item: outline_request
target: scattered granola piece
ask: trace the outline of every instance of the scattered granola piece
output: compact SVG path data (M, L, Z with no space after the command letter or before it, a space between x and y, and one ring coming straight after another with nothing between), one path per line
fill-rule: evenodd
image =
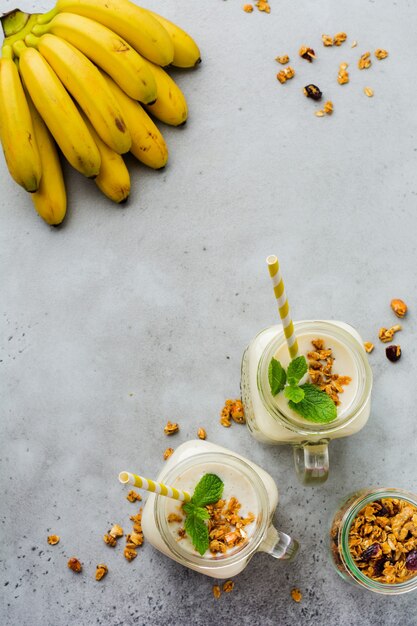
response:
M311 48L306 46L302 46L299 50L299 56L307 60L311 63L316 57L314 50Z
M282 70L276 74L276 77L278 81L282 84L284 84L287 80L287 78L284 70Z
M298 603L300 602L302 598L302 594L300 590L297 588L293 588L291 591L291 596L293 600L294 601Z
M349 74L346 69L341 69L340 67L337 80L340 85L347 84L349 81Z
M142 496L137 492L133 490L130 490L127 495L126 498L127 499L131 502L140 501L142 500Z
M58 544L60 540L60 536L56 535L51 535L47 537L48 544L53 545L54 545Z
M373 97L374 93L373 89L369 87L365 87L364 90L365 95L368 97Z
M370 53L369 51L363 54L362 54L358 62L358 67L360 70L367 69L370 67L372 62L370 58Z
M259 11L263 12L270 13L271 10L269 5L268 0L258 0L255 4Z
M243 6L243 10L248 13L254 12L253 11L253 6L250 4L246 4Z
M391 345L386 348L386 354L387 358L392 362L395 362L399 360L401 356L401 347L398 345Z
M407 306L403 300L399 299L393 299L390 304L393 311L397 317L402 318L404 317L407 312Z
M109 532L109 535L116 539L119 537L122 537L124 533L123 529L120 525L116 524L115 523Z
M111 535L107 533L103 536L103 538L104 542L111 547L115 547L117 543L117 542L116 538Z
M173 454L174 450L174 449L170 447L166 449L163 454L163 459L166 460Z
M212 590L214 598L216 599L220 598L221 594L221 590L219 585L213 585Z
M354 40L351 45L351 48L355 48L358 44L359 43L355 40Z
M290 62L288 61L290 60L288 55L285 55L281 56L277 56L275 59L277 62L283 65L285 65Z
M98 566L97 564L95 578L98 581L102 579L108 572L108 567L104 564L99 564Z
M323 109L326 114L331 115L333 112L333 105L332 101L326 101L324 105Z
M310 84L306 86L305 86L303 90L304 95L307 97L312 99L316 101L320 100L322 96L322 92L321 91L316 85Z
M227 580L223 585L223 592L228 593L229 593L232 591L233 591L235 583L231 580Z
M220 421L221 425L227 428L231 427L232 420L237 423L242 424L247 423L244 414L244 409L242 401L239 399L234 400L228 399L225 404L221 411L220 416L221 417Z
M178 432L179 430L179 424L177 423L172 423L169 420L164 428L164 433L169 436L174 434Z
M348 63L346 62L344 62L340 64L339 67L340 70L346 70L348 66Z
M344 392L343 387L349 384L352 379L348 376L343 376L336 374L332 371L334 359L331 349L325 349L323 340L319 339L315 339L311 342L315 350L307 353L308 367L308 371L312 384L318 386L321 390L325 391L337 406L340 405L339 394Z
M207 434L204 428L200 427L198 430L197 434L199 439L204 440L207 438Z
M231 427L231 421L229 417L223 416L222 416L220 420L220 424L224 427L227 428Z
M284 70L287 80L293 78L295 74L295 70L290 66L284 68Z
M377 49L376 49L374 53L376 58L380 60L385 59L388 55L388 51L384 49L379 48Z
M374 344L371 342L364 342L364 345L363 343L366 352L369 353L371 353L372 352L374 348Z
M323 117L325 116L325 112L322 110L317 110L315 113L316 116L319 117Z
M68 568L69 568L76 573L80 573L82 570L82 565L80 561L75 557L71 557L68 561L67 566L68 564Z
M338 32L334 37L334 45L336 46L340 46L347 38L347 34L344 32Z
M124 549L124 556L129 562L136 558L137 556L137 552L135 548L129 547L126 546Z
M181 523L183 520L183 516L180 515L175 513L170 513L167 518L168 523L172 523L176 522Z
M387 343L393 340L394 334L402 329L401 325L397 324L398 325L395 325L389 329L385 328L386 327L381 327L379 331L379 338L382 342Z
M332 39L334 38L329 35L323 34L322 37L322 41L324 46L326 47L333 46L334 40Z

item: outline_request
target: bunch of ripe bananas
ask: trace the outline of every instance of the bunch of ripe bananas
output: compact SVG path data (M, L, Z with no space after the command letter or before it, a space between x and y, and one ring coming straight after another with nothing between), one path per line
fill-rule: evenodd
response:
M181 68L192 68L200 62L200 52L192 38L172 22L127 0L58 0L54 9L48 13L30 15L17 10L1 17L5 36L0 63L0 137L9 171L14 180L30 193L39 215L49 224L61 224L66 212L66 191L57 147L72 166L86 177L91 178L106 196L117 203L125 202L130 192L129 172L121 155L130 151L141 162L154 169L160 169L167 163L168 151L163 136L151 117L173 126L181 125L187 120L187 105L184 95L163 67L170 65Z

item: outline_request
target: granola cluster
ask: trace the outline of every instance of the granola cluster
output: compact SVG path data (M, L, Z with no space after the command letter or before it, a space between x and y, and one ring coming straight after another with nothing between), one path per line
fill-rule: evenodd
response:
M133 523L133 528L130 534L126 534L126 545L124 549L124 556L128 561L132 561L137 555L137 548L143 545L144 539L141 522L142 518L142 508L136 515L130 516L130 519Z
M255 2L255 6L257 7L260 12L270 13L271 9L268 0L257 0L259 1ZM248 13L252 13L255 7L251 4L244 4L243 7L243 11L247 12Z
M332 353L332 349L325 348L323 339L318 338L311 341L314 350L307 353L308 367L308 372L312 383L318 386L321 390L325 391L337 406L340 405L339 394L344 392L343 387L349 384L352 379L348 376L343 376L336 374L332 371L334 360Z
M368 577L379 582L391 584L404 582L417 575L417 507L403 499L383 498L365 506L359 513L352 524L349 534L349 545L350 551L358 568Z
M278 81L282 84L283 84L288 80L292 79L295 74L295 70L290 66L288 66L279 72L278 72L276 76Z
M164 428L164 433L169 436L170 436L177 433L179 430L179 424L177 423L172 423L171 421L167 421L167 423L165 427Z
M399 324L398 324L388 329L384 327L381 327L378 334L379 338L383 343L387 343L392 341L394 334L402 329L401 325Z
M244 414L243 402L239 399L233 400L227 399L224 406L221 411L220 416L220 424L228 429L232 424L232 420L239 424L245 424L246 420Z

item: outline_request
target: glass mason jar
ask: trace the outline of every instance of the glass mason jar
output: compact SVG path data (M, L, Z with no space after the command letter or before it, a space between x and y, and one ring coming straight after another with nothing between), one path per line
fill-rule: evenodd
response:
M198 440L187 442L181 445L168 460L157 480L181 489L181 478L191 472L197 477L196 483L204 473L216 471L221 475L232 480L243 481L248 494L256 508L255 526L248 536L248 540L223 554L206 552L203 556L193 549L187 537L186 546L183 539L179 541L167 519L173 503L171 499L150 493L142 515L142 526L145 537L154 547L174 560L194 570L217 579L234 577L244 569L254 554L259 551L267 552L277 559L292 559L298 550L298 543L272 525L272 518L278 502L278 492L274 481L270 475L257 465L240 456L212 443ZM246 502L241 502L243 511Z
M382 498L402 499L417 507L417 496L402 489L390 488L367 488L350 495L333 518L330 530L330 545L332 561L339 575L346 581L355 585L374 592L389 595L396 595L406 593L417 589L417 575L402 583L389 584L374 580L365 575L356 565L349 548L349 534L352 524L360 511L367 505Z
M294 326L298 341L300 354L305 354L313 349L311 343L311 338L323 338L326 348L332 348L338 375L350 375L352 380L341 395L337 418L329 423L318 423L305 420L290 409L282 393L275 397L271 394L268 377L268 368L272 357L278 358L284 367L288 366L290 360L282 325L275 325L260 332L252 341L243 353L241 372L241 391L248 428L253 436L261 442L273 444L282 444L287 443L293 445L295 465L298 477L303 484L312 484L324 482L328 476L329 467L328 444L331 439L352 435L362 429L369 417L371 404L372 374L361 338L355 329L343 322L313 320L296 322Z

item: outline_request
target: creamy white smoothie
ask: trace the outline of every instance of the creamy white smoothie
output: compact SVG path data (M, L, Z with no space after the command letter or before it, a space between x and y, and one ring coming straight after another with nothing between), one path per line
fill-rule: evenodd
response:
M341 376L349 376L351 381L339 395L340 404L337 408L337 418L331 422L321 423L308 421L291 409L283 392L274 397L270 393L267 375L267 367L272 357L280 361L284 368L288 367L290 357L281 325L270 327L258 334L248 347L243 356L241 385L242 395L248 427L254 437L266 443L300 443L347 436L356 433L365 425L370 413L370 395L372 384L372 375L360 336L353 328L342 322L307 321L294 324L299 347L299 355L306 355L314 349L311 343L312 339L323 339L326 348L331 348L334 361L332 372Z
M180 539L178 535L179 528L183 527L183 523L168 523L169 513L181 514L181 505L179 501L150 493L142 514L142 527L146 540L157 549L179 563L206 575L220 579L233 577L243 570L256 551L264 551L279 559L293 558L299 545L287 535L278 531L270 524L278 502L278 490L272 477L260 467L242 456L210 442L196 440L183 443L167 461L156 480L187 491L192 494L197 483L204 474L213 473L219 476L225 484L222 499L237 498L242 506L238 514L244 516L250 513L255 515L254 521L246 526L247 536L245 541L223 554L213 554L208 549L204 555L200 555L194 548L189 538Z
M244 547L250 540L255 530L259 507L258 498L253 485L244 474L236 469L221 463L208 463L203 466L196 465L182 472L171 486L192 494L197 484L205 474L210 473L217 475L222 481L224 485L223 492L221 499L226 501L226 505L232 498L236 498L241 506L238 513L240 517L247 518L250 513L255 516L254 521L242 528L245 535L244 539L236 546L228 548L226 554L213 553L208 549L204 557L218 559L235 553ZM167 523L174 540L181 542L181 548L192 554L198 554L187 534L181 539L178 533L184 526L185 517L182 509L182 505L171 499L165 498L165 515L169 521L169 514L181 516L182 520Z

